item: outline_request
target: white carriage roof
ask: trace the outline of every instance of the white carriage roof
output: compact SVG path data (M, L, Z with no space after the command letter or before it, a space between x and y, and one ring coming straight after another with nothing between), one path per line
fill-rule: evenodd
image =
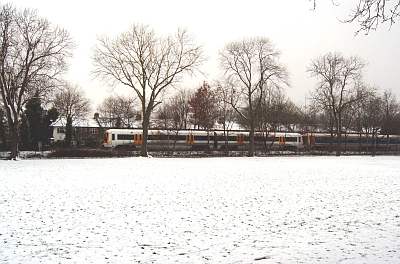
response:
M138 129L108 129L107 131L111 133L123 134L127 134L142 133L142 129L140 128L136 128ZM275 136L280 137L278 136L298 137L302 135L300 133L284 132L271 132L267 135L270 137ZM192 134L193 135L203 135L207 133L207 131L205 130L177 130L180 135ZM176 133L176 130L165 130L161 129L159 130L149 129L149 133L150 135L159 134L172 134ZM250 133L247 131L233 130L232 131L228 131L230 135L240 134L247 135ZM210 130L209 132L211 137L214 133L214 132L218 135L223 135L223 131L217 130L219 131ZM257 135L261 132L256 132Z

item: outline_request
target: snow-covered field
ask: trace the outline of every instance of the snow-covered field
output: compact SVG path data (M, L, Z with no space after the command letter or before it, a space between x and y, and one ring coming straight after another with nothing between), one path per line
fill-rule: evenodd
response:
M400 157L272 157L266 158L149 159L143 158L0 161L0 263L365 263L400 263Z

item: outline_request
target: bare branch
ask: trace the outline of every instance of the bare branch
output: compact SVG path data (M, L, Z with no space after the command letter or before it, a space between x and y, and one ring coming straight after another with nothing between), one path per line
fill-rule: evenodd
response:
M280 53L275 49L269 39L263 38L254 38L228 43L220 54L221 65L225 73L226 81L232 89L231 104L232 108L237 112L240 117L246 121L247 125L250 129L250 144L249 155L254 155L254 135L255 125L257 117L265 91L272 87L288 85L288 76L286 68L279 62L279 57Z
M130 30L122 34L118 37L112 40L105 38L100 39L93 58L95 67L94 75L109 81L114 84L119 83L132 88L140 101L143 120L142 124L144 136L144 143L142 146L142 155L147 155L147 133L150 116L153 111L161 102L159 99L164 92L175 83L179 82L185 73L191 74L196 70L203 60L201 47L194 44L192 40L188 35L186 31L179 30L175 35L165 38L157 37L152 29L146 26L140 25L133 25Z
M65 30L53 26L45 19L38 16L37 11L28 9L20 11L16 9L11 5L0 5L0 92L2 101L6 111L8 122L12 132L14 145L13 150L13 157L18 151L18 127L21 113L25 104L30 97L34 95L45 96L55 87L55 83L58 81L57 77L66 70L66 58L70 56L70 51L73 45L69 35Z
M345 23L350 23L357 22L360 28L356 32L356 34L363 32L368 35L371 30L375 30L382 24L389 24L390 28L399 19L400 13L400 0L358 0L358 2L354 9L351 12L350 17L341 21ZM316 8L316 4L317 0L308 0L312 1L314 11Z

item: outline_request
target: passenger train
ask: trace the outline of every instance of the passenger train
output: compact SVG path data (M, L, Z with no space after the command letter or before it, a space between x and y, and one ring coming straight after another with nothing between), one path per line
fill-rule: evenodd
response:
M202 130L148 130L148 150L236 150L243 151L248 150L249 140L249 131L237 130L227 131L225 135L223 130L212 130L208 131ZM266 135L265 133L255 132L255 146L256 150L289 150L293 151L306 150L326 151L335 149L336 138L327 133L298 133L270 132ZM373 149L379 151L400 151L400 136L396 135L378 135L375 141L370 135L351 134L343 134L341 147L343 151L372 151ZM141 129L109 129L104 132L103 146L107 148L120 148L133 150L139 149L143 142L143 134Z
M213 130L209 131L201 130L181 130L177 131L171 130L148 130L148 148L155 150L165 150L169 149L182 150L247 150L249 142L249 131L229 131L225 136L223 131L219 130ZM266 137L264 133L255 132L255 143L256 149L261 149L267 147L270 149L291 150L297 150L303 148L303 139L301 133L293 133L271 132ZM120 148L137 149L143 142L143 134L141 129L107 129L104 134L103 146L107 148Z
M362 134L356 133L343 133L341 139L341 147L343 151L364 151L368 152L375 148L375 150L380 151L400 151L400 135L383 135L379 134L376 138L369 134L369 135ZM305 147L312 150L323 151L333 148L336 143L336 137L332 137L332 135L328 133L303 133L303 142Z

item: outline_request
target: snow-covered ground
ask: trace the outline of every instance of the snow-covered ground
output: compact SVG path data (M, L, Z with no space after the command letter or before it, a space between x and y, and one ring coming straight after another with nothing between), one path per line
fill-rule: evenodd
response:
M400 263L400 157L271 157L257 158L154 159L148 158L39 160L0 161L0 263L365 263Z

